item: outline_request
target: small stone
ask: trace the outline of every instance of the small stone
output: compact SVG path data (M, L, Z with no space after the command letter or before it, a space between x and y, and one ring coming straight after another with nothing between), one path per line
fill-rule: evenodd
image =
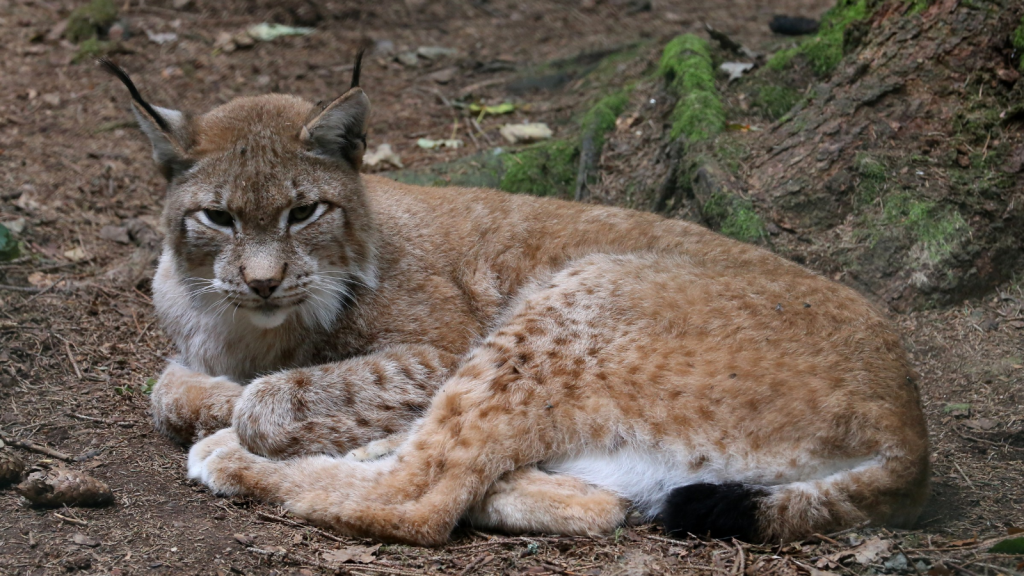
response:
M113 42L119 42L124 40L128 37L126 25L121 22L115 22L109 29L107 33L108 39Z
M178 40L178 35L172 32L162 33L154 33L147 30L146 34L150 41L159 45L170 43Z
M237 533L232 536L240 544L244 546L251 546L254 544L254 540L253 536L245 534Z
M544 123L527 123L523 124L509 124L502 126L499 130L500 134L511 144L524 143L532 142L551 138L553 134L552 130Z
M131 242L127 229L121 226L111 226L107 225L101 229L99 234L102 239L122 244L130 244Z
M421 57L431 60L435 60L439 58L453 56L459 53L458 51L453 49L436 46L422 46L417 49L416 53Z
M402 52L397 55L395 59L400 63L405 66L410 67L414 67L418 66L419 59L416 53L408 51L406 52Z
M429 74L428 78L439 84L447 84L453 80L458 69L454 67L447 67Z
M238 49L245 49L250 48L255 45L256 41L248 32L240 32L232 37L232 40Z
M96 547L100 546L101 542L97 539L93 538L81 533L76 533L72 536L72 540L75 544L88 547Z
M395 53L395 46L393 41L385 39L375 41L373 52L375 55L387 57Z
M176 10L185 10L193 6L194 0L173 0L172 7Z
M217 34L214 44L214 47L226 53L230 53L236 50L237 47L233 41L233 34L226 31L222 31Z

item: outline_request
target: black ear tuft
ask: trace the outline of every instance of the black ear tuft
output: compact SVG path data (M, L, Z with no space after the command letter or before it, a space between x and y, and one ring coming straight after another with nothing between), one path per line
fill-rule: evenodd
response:
M97 62L103 70L117 77L127 88L133 100L144 109L146 113L150 115L161 130L168 131L170 130L166 120L159 114L154 109L150 104L143 99L127 72L107 58L101 58Z
M191 140L188 117L179 111L151 105L142 98L134 83L126 72L108 59L104 58L97 62L103 70L117 77L127 87L132 99L132 110L142 130L148 137L153 147L153 157L159 166L162 173L170 180L188 169L192 162L187 156L187 148Z
M757 515L760 502L769 494L765 488L736 483L716 484L703 483L679 487L671 491L658 518L669 535L683 537L690 534L715 538L736 538L748 542L761 542Z
M357 53L355 62L353 70L352 81L350 88L355 88L359 86L360 77L361 69L361 62L365 52L365 48L361 48Z

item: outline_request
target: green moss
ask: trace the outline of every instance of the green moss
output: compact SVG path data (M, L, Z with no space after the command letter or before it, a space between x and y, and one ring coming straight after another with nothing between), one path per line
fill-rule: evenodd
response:
M823 16L817 36L803 43L800 48L802 53L806 56L813 70L820 75L825 75L829 73L836 67L843 57L843 34L845 29L855 22L865 19L869 14L866 0L841 0Z
M1024 17L1022 17L1019 25L1014 31L1012 35L1012 42L1019 56L1019 61L1018 66L1021 71L1024 72Z
M952 207L940 206L933 201L914 198L910 193L897 193L884 199L883 221L890 226L898 226L908 231L916 242L922 245L930 262L937 262L950 254L957 244L967 233L967 224L962 215Z
M603 144L605 134L614 129L616 120L623 112L628 101L631 89L627 88L620 91L604 97L586 112L580 121L584 133L593 129L595 140L595 146L599 151Z
M784 86L770 85L765 85L760 88L754 102L754 106L760 109L767 116L773 120L777 120L781 118L795 106L801 100L801 94L795 90Z
M659 73L664 76L670 88L679 98L672 115L672 125L670 135L674 139L684 135L692 142L703 140L721 131L725 123L724 107L715 89L715 73L707 42L693 34L685 34L676 37L666 45L659 66Z
M76 64L81 62L94 59L111 53L116 47L116 42L102 41L95 38L91 38L82 42L72 60Z
M884 182L886 178L886 168L882 163L868 155L863 153L858 153L854 160L854 168L861 176L864 179L876 182Z
M20 255L19 244L10 232L5 226L0 225L0 261L6 261L15 259Z
M69 15L65 36L70 42L79 43L99 36L101 32L105 32L117 18L117 8L113 0L93 0L89 3L76 9Z
M801 52L798 46L785 49L776 52L767 60L766 65L770 70L780 71L788 67L793 58Z
M908 16L912 16L920 13L927 9L929 5L929 0L904 0L912 5L911 6L907 13Z
M817 34L805 40L798 47L781 50L772 55L766 64L769 69L780 70L787 68L794 57L799 53L804 56L815 73L822 76L831 72L839 63L843 56L843 45L844 33L849 26L857 22L865 20L871 13L868 4L869 0L839 0L836 5L823 15ZM918 2L926 0L912 0Z
M499 188L509 192L534 194L540 196L569 196L575 182L577 170L578 146L573 142L562 140L552 140L516 151L502 154L504 173L500 181Z
M725 235L741 241L749 242L757 240L766 236L766 231L764 223L760 216L755 212L752 202L748 199L716 192L710 197L701 210L703 217L713 225L717 225L720 232Z
M860 205L868 205L874 203L880 195L887 178L887 168L879 161L864 153L858 153L853 162L853 167L860 178L856 185L856 202Z

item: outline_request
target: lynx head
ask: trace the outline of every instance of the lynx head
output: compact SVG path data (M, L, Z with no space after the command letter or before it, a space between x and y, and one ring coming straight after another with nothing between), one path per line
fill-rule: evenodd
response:
M271 330L291 318L305 324L330 325L358 285L374 284L373 247L374 226L358 173L364 151L369 101L358 85L359 65L358 57L350 90L323 108L297 97L274 94L236 99L198 117L145 102L125 72L107 60L100 63L130 89L135 117L152 144L154 160L169 182L163 217L167 237L155 287L162 290L161 282L172 282L187 293L193 312L246 318L258 327Z

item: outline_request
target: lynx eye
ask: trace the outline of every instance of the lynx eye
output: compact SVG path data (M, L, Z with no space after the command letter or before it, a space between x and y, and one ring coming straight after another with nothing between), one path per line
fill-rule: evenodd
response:
M295 223L302 222L313 216L317 209L319 203L312 203L294 208L289 212L288 219L289 223Z
M210 222L218 226L227 227L232 227L234 220L232 216L227 211L207 209L203 209L203 213Z

